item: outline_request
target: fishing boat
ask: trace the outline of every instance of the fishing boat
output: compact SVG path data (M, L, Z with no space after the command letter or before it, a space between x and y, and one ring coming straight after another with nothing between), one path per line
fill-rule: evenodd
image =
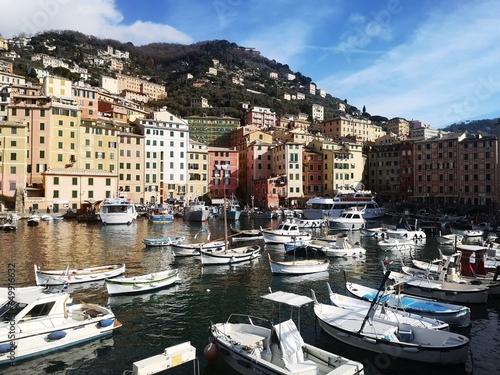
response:
M78 269L70 269L68 265L64 270L41 270L39 266L35 265L34 267L35 271L36 284L45 286L60 285L75 284L98 281L119 276L125 272L125 264L112 264L114 265L109 265Z
M466 336L447 331L424 328L415 326L397 321L384 320L376 316L374 306L378 298L375 298L366 314L361 314L352 310L318 302L313 290L314 311L322 330L342 343L361 349L388 356L440 366L465 363L470 341ZM383 286L388 276L387 272L382 283Z
M232 235L230 236L232 242L240 242L247 241L262 240L263 236L260 230L256 229L244 230L239 231L231 227L231 229Z
M347 208L341 212L339 216L335 217L331 217L327 219L328 225L330 229L335 230L346 230L351 231L358 230L366 226L366 222L363 216L364 209L359 209L356 207Z
M438 320L434 318L427 317L414 313L387 307L381 304L376 304L372 307L375 311L373 316L385 320L404 323L413 326L441 330L449 330L449 324L443 321ZM333 292L328 282L327 285L330 301L334 306L341 307L363 315L367 314L371 306L371 302L356 298L342 295Z
M230 221L238 221L240 217L241 213L241 208L236 197L232 196L226 200L227 220ZM222 217L223 215L222 210L225 208L222 206L219 211L219 215Z
M304 219L324 219L338 217L346 209L355 207L364 209L363 216L365 220L372 220L380 218L384 216L386 212L385 207L380 207L375 200L375 195L369 190L365 190L360 183L360 189L349 186L337 190L337 194L333 197L329 198L321 197L316 197L309 199L306 203L306 208L302 210Z
M83 302L74 304L69 294L65 292L48 290L42 287L17 287L13 290L6 288L0 288L0 365L13 365L17 361L59 350L109 335L115 329L122 325L115 317L111 310L103 306Z
M300 333L300 308L313 301L308 297L284 292L274 292L261 297L279 305L285 305L297 310L297 316L298 327L293 318L282 320L280 313L278 324L269 324L269 320L261 317L241 314L231 314L225 323L213 323L209 328L210 342L205 349L205 353L209 353L214 359L218 356L222 356L229 365L237 372L244 375L266 374L273 375L324 375L328 374L351 375L364 375L364 366L360 363L305 343Z
M298 227L295 223L288 221L280 223L277 229L266 229L260 228L265 243L278 243L283 244L291 242L296 241L310 240L312 237L311 233L301 232Z
M182 243L186 240L184 236L179 236L181 237L173 237L151 238L146 238L142 239L143 244L147 247L156 247L167 246L175 244Z
M172 207L168 205L162 205L157 208L150 210L152 211L148 213L148 219L151 223L156 224L163 224L172 223L174 219L174 211Z
M205 202L197 197L194 200L190 201L188 206L186 208L184 214L184 220L194 222L204 222L208 220L210 212L209 207L205 205Z
M147 293L173 284L180 281L178 269L172 269L138 276L126 277L119 277L112 279L107 279L105 283L109 295L133 294L138 293Z
M328 270L330 263L328 259L295 259L295 255L293 260L281 260L283 261L272 260L271 256L268 252L268 257L271 270L272 274L291 275L297 275L324 272Z
M200 249L201 261L202 265L229 265L253 260L259 258L261 255L261 249L259 245L253 245L234 248L229 248L227 219L228 211L224 210L223 214L224 218L224 248L219 250L208 251L205 249ZM226 202L226 198L224 194L224 206Z
M355 297L371 302L377 297L381 304L389 308L394 308L399 310L417 314L443 321L451 325L462 327L467 327L471 324L470 308L466 306L448 303L426 298L411 296L401 292L404 289L399 286L390 286L380 296L377 289L350 282L347 282L345 286L347 291Z
M130 199L123 196L116 198L109 198L104 200L100 205L99 209L98 218L102 223L104 225L112 224L114 225L125 224L129 225L137 218L138 214L135 206Z
M232 264L239 263L252 260L261 257L261 249L259 245L253 245L251 246L246 246L234 248L228 248L217 250L210 251L204 248L200 249L201 261L202 265L217 265Z

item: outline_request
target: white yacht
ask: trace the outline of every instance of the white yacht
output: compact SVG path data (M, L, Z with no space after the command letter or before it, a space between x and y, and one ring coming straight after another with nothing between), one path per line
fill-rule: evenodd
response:
M303 218L308 219L325 219L339 217L344 210L351 208L364 209L363 216L365 220L370 220L379 218L384 216L386 212L385 207L380 207L375 200L375 195L369 190L358 190L351 187L347 187L343 189L339 189L334 197L316 197L309 199L306 203L306 207L303 211Z
M130 199L127 199L123 197L113 198L105 199L100 205L99 214L99 218L104 225L111 224L125 224L129 225L137 218L138 214L135 207L134 203L132 203Z

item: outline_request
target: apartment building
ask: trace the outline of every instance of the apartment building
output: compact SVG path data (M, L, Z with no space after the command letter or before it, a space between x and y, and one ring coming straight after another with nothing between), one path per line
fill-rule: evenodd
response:
M368 142L373 142L376 138L373 129L374 126L369 119L361 118L357 118L349 116L338 116L332 119L315 124L312 124L310 128L312 132L318 131L325 137L336 140L346 137L354 139L357 141Z
M401 179L403 172L401 164L405 161L405 167L409 166L412 171L413 154L411 151L412 145L405 146L405 154L403 159L401 149L401 143L392 143L370 146L367 151L368 176L365 180L369 188L387 201L391 200L396 201L400 199L401 195ZM410 178L411 172L405 169L404 177ZM407 181L404 186L411 187ZM409 190L405 196L411 196Z
M22 121L2 120L0 123L0 195L14 196L16 189L20 188L24 189L28 184L26 171L26 167L28 163L27 155L29 132L29 126L27 122Z
M187 190L186 195L189 197L198 197L203 196L208 193L208 185L209 181L208 177L209 173L209 157L208 146L200 142L190 139L187 153L188 165L188 173Z
M209 165L208 167L210 172L209 189L211 196L212 204L223 204L224 197L236 196L238 187L238 151L230 148L208 147L208 153Z
M304 146L302 157L303 179L303 185L304 199L303 201L316 196L321 196L323 192L323 156L321 153L308 148Z
M208 116L204 115L202 116L188 116L183 119L188 122L190 131L191 139L198 141L212 147L231 147L231 132L236 128L240 126L240 119L228 116Z
M144 186L146 193L150 198L148 201L152 203L156 202L160 204L173 199L183 200L186 192L188 167L187 169L187 158L189 139L189 127L186 121L175 116L165 109L161 111L153 112L151 118L143 119L136 119L135 123L140 129L145 138L145 166L143 175L145 179Z
M298 200L303 197L303 178L302 157L304 144L288 142L286 143L276 145L272 150L272 170L275 175L286 177L287 189L286 194L283 198L282 204L288 206L299 204Z
M266 129L275 127L276 123L276 113L269 108L268 108L254 106L247 110L245 118L247 125L256 125L262 129Z

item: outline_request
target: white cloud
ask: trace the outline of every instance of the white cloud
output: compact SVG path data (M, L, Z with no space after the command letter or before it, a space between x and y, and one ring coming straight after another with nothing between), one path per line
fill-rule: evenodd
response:
M324 79L318 84L333 95L348 98L349 102L358 107L366 106L368 112L389 117L404 117L408 119L418 119L437 127L479 116L497 109L500 92L500 73L497 68L500 57L500 51L497 46L500 35L500 30L494 17L500 9L496 2L481 2L473 6L468 3L459 8L423 19L412 39L394 48L372 62L370 66L353 73L342 71Z
M139 45L154 42L192 43L192 38L170 26L150 22L136 21L130 25L123 24L123 15L116 7L114 0L89 0L78 2L71 0L4 0L2 4L3 9L8 9L3 15L1 32L4 37L12 37L21 33L32 34L48 30L73 30L101 38L114 39Z

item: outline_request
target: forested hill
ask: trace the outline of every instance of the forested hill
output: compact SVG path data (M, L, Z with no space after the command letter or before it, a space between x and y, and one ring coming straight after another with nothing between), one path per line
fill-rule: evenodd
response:
M348 103L348 98L338 98L328 94L324 97L307 93L310 83L314 83L314 79L292 71L288 65L266 58L250 46L240 46L225 40L205 41L188 45L165 43L157 43L139 46L110 39L101 39L74 31L47 31L33 36L29 46L12 48L22 57L15 61L15 74L26 75L30 67L42 67L39 61L31 62L31 55L38 53L43 53L77 65L88 70L93 76L87 83L95 86L99 85L98 76L111 74L108 68L95 65L92 58L100 57L109 45L114 49L129 53L129 59L124 62L124 73L140 77L166 86L168 95L167 99L152 104L152 108L166 106L170 111L182 117L201 114L240 117L242 112L237 109L241 102L247 102L254 106L271 108L277 115L307 113L311 121L312 103L324 106L324 119L332 118L335 106L340 100L347 105L347 114L368 118L381 125L388 119L381 114L371 115L364 105L362 111ZM482 120L452 125L445 130L463 132L492 131L497 120ZM52 73L78 81L78 75L63 68L55 68ZM199 108L191 107L191 100L201 97L207 98L211 108ZM305 100L284 100L284 94L296 95L298 93L305 94ZM218 61L217 75L208 74L209 68L214 67L214 61ZM204 81L203 85L193 86L194 81ZM271 78L269 73L278 73L278 78ZM292 80L286 79L288 73L296 77ZM34 70L29 74L35 82ZM193 79L187 79L189 73Z

